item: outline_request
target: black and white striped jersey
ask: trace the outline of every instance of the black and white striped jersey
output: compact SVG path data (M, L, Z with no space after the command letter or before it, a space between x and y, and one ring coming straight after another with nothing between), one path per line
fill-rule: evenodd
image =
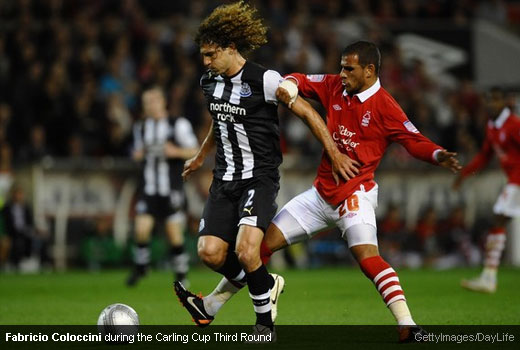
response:
M168 140L178 147L187 148L194 148L198 146L198 142L190 123L186 118L180 117L170 117L162 118L157 120L150 117L138 122L134 126L134 150L144 150L144 156L142 178L142 191L147 195L151 195L170 196L172 190L179 190L183 188L182 173L184 163L184 159L167 159L164 153L164 146Z
M270 70L251 62L247 61L236 75L229 77L219 75L215 76L209 71L202 76L200 83L213 119L214 134L217 147L214 176L219 179L226 181L233 181L247 179L264 175L278 177L278 168L282 160L280 147L276 92L278 85L282 78L278 72Z

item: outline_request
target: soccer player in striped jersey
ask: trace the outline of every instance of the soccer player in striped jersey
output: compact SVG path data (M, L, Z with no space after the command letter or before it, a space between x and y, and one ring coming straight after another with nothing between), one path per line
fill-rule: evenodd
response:
M377 241L375 211L377 204L378 186L374 180L374 173L390 143L397 142L404 146L414 157L438 165L456 172L460 167L454 153L446 151L426 138L413 126L397 103L382 87L379 80L380 52L375 44L361 41L347 46L342 54L340 74L308 75L296 73L285 77L297 83L300 95L320 101L327 111L327 127L339 151L362 164L357 175L348 181L342 181L338 184L331 175L329 159L323 156L313 187L289 201L274 218L266 233L261 249L262 262L266 263L272 252L312 237L318 232L336 225L347 242L362 271L374 284L381 297L399 325L399 341L412 342L417 340L416 336L425 332L414 323L396 272L379 254ZM205 304L213 304L216 312L233 294L229 282L222 280L219 285L220 292L204 298ZM280 101L287 103L290 96L281 89L277 95Z
M142 174L139 191L139 196L136 206L135 229L134 265L131 273L127 280L127 285L134 286L146 273L150 259L149 241L152 230L156 222L164 223L165 229L170 245L170 254L171 264L175 274L175 280L184 280L188 271L188 254L184 252L183 244L184 240L183 234L185 223L185 195L183 187L182 173L184 161L192 157L196 153L198 145L197 139L188 120L182 117L170 117L166 107L166 99L160 87L153 87L144 91L142 95L143 112L146 118L134 124L134 136L133 159L142 164Z
M237 290L245 285L246 279L256 315L255 333L275 335L271 311L271 291L282 278L270 276L260 259L260 246L266 230L277 209L275 201L279 187L279 176L278 167L282 160L280 148L276 93L283 79L279 73L247 60L243 56L266 42L266 28L256 15L256 11L241 1L216 8L200 25L195 39L200 48L204 65L208 70L202 77L200 82L212 119L212 125L197 155L186 163L183 176L187 176L200 168L206 156L215 144L217 149L215 163L214 176L199 228L198 255L204 263L233 283L230 288ZM307 123L314 134L323 145L332 165L331 172L347 180L355 175L357 163L338 151L321 117L306 101L297 98L292 110ZM175 283L175 290L180 300L198 325L204 326L210 323L214 312L211 306L185 289L181 283Z
M500 264L500 259L506 243L506 229L512 217L520 217L520 119L511 110L508 105L505 92L498 88L492 88L486 99L486 103L490 119L487 124L486 137L480 151L470 163L462 169L454 184L455 189L459 188L465 178L475 173L486 166L496 153L503 171L507 174L508 181L493 208L494 216L494 226L490 229L486 238L485 249L484 267L480 276L473 279L461 281L462 287L474 291L489 293L495 293L497 286L497 271Z

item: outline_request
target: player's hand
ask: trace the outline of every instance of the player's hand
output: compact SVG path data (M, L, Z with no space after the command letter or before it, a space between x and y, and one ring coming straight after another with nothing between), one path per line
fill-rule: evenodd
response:
M456 173L461 170L462 167L459 163L458 159L456 159L457 153L453 152L449 152L445 150L442 150L437 153L437 160L440 166L441 166L450 170L454 173Z
M340 177L347 181L355 177L359 172L359 168L362 165L357 161L352 159L348 156L338 151L335 155L333 159L331 159L332 169L332 174L337 186L340 182Z
M166 142L164 146L164 153L167 158L180 158L182 153L182 149L176 146L172 143L170 142Z
M204 160L203 158L196 155L196 156L190 159L185 162L182 174L183 180L183 182L187 180L190 174L198 170L203 164Z
M275 94L278 100L288 106L289 109L291 109L292 105L291 101L291 97L288 91L285 89L281 87L278 87Z

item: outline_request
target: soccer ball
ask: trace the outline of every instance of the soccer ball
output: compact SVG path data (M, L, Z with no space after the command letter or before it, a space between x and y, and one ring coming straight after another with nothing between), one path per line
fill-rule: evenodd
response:
M112 304L103 309L99 316L97 323L98 331L102 333L104 337L108 334L113 335L117 334L132 335L137 334L139 325L139 319L138 315L134 309L126 304L116 303L117 304Z

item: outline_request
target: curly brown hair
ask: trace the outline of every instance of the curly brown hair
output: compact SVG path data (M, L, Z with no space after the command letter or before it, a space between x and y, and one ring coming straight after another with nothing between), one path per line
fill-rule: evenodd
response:
M207 17L202 21L195 36L195 42L200 46L203 44L216 44L220 47L225 48L229 47L233 44L240 53L245 54L256 49L267 42L266 34L268 28L263 24L261 19L256 16L258 11L241 1L231 4L219 6Z

